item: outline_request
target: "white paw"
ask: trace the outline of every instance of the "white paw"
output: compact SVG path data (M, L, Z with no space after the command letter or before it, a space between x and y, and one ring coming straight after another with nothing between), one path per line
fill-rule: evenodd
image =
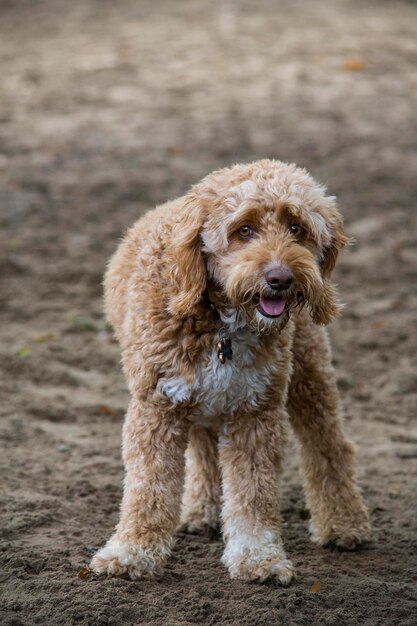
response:
M238 554L235 549L229 550L227 546L222 560L228 569L231 576L233 578L249 581L263 582L267 580L273 580L286 587L295 576L295 569L291 561L287 559L283 550L279 545L267 545L257 549L249 548L243 548Z
M112 538L108 541L106 545L95 554L91 562L90 567L95 573L99 574L116 575L120 576L127 575L133 580L140 579L149 579L157 577L162 573L163 565L169 553L169 547L167 546L162 549L156 550L144 549L139 544L117 540Z

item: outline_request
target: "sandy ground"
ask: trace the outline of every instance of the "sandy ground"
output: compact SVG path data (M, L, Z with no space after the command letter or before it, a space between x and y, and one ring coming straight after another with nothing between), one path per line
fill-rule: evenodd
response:
M72 0L2 0L0 11L0 229L1 506L0 619L1 625L203 625L259 626L417 624L416 564L417 376L417 211L417 5L413 2L318 1L200 2L193 0ZM344 316L330 329L348 431L358 446L358 474L374 525L374 542L368 549L352 553L323 550L308 542L306 511L294 448L289 449L284 480L283 513L286 548L298 567L298 580L288 589L231 582L220 563L221 539L180 536L162 583L78 577L77 573L109 535L117 519L122 477L119 439L127 395L119 364L119 352L102 318L101 279L106 262L125 228L155 203L182 194L189 185L216 167L268 156L303 164L337 196L356 244L344 254L336 273L346 305ZM319 592L310 590L320 580Z

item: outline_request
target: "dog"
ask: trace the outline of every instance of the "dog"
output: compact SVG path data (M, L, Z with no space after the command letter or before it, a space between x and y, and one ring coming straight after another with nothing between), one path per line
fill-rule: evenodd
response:
M97 574L128 575L132 580L159 577L170 552L174 532L179 528L194 533L218 528L220 521L225 545L222 561L232 578L261 582L271 579L286 586L296 574L292 562L287 559L280 534L279 483L289 423L300 445L306 500L311 514L310 531L313 542L349 550L370 539L369 517L353 475L354 448L343 432L341 411L325 326L340 312L337 293L330 279L339 252L348 242L335 199L303 169L275 160L263 160L216 171L191 188L187 195L158 207L134 223L111 260L104 280L106 312L121 347L123 365L131 396L123 431L123 456L126 472L120 520L110 540L94 555L90 567Z

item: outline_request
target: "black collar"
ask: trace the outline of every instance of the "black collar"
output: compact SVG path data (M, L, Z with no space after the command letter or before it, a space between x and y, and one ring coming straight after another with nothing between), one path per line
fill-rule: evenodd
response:
M221 364L225 364L226 360L231 360L233 355L232 342L228 332L225 327L221 325L218 332L217 351L218 358ZM203 294L202 298L202 302L205 308L211 311L215 319L222 323L220 314L210 299L207 289Z

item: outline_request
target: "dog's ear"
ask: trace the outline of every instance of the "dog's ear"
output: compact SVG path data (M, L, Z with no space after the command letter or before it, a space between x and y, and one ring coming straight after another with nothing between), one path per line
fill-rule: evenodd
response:
M194 308L199 303L206 288L207 280L205 263L202 255L200 234L203 225L205 212L203 204L195 193L190 193L185 197L185 201L179 212L179 218L173 228L170 253L171 271L173 286L173 295L169 304L169 310L175 317L184 318L191 316Z
M324 247L323 253L323 257L320 264L321 271L324 278L329 278L336 264L339 252L351 241L346 235L344 229L342 219L340 215L337 223L333 228L330 243Z
M332 223L330 226L331 238L329 243L324 247L320 264L320 270L322 275L323 287L318 301L312 308L312 319L317 324L326 325L339 315L342 307L338 299L338 294L335 286L331 283L330 278L332 272L335 266L340 250L350 242L344 231L342 218L335 207L334 209Z

